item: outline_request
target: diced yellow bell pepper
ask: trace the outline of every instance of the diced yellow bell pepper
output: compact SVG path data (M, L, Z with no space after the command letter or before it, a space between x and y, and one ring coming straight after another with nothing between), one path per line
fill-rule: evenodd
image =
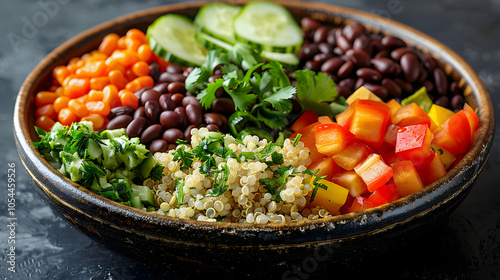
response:
M344 204L346 202L349 190L343 187L325 179L320 179L317 183L325 185L327 189L322 188L318 186L316 194L311 204L312 207L321 206L327 210L332 215L338 212L339 210ZM315 176L311 177L311 183L314 182ZM311 191L308 196L311 197L312 191Z
M444 122L454 115L454 112L444 107L434 104L433 104L430 109L428 113L429 116L440 128Z
M349 104L350 104L353 102L358 99L366 99L378 101L383 102L383 100L365 87L363 86L362 86L359 88L346 99L346 103Z
M386 104L391 108L391 119L392 121L392 116L394 116L398 110L403 106L394 99L390 99Z
M432 142L430 148L437 154L440 156L444 166L445 166L446 170L451 166L456 159L456 157L450 152L437 144L433 143Z

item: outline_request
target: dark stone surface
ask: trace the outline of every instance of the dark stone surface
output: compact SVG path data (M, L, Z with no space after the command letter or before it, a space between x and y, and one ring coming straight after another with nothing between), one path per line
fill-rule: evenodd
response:
M0 153L2 160L0 167L0 277L9 279L199 279L198 275L155 268L115 253L97 244L62 220L43 203L17 154L12 133L12 116L16 94L24 79L34 66L53 49L81 31L112 18L137 10L175 2L171 1L93 0L86 1L54 0L18 1L3 1L0 10L0 104ZM499 125L489 160L468 196L449 218L408 247L376 260L361 261L342 271L342 275L350 276L355 279L362 275L377 276L400 279L500 279L500 189L496 176L500 166ZM497 114L496 119L498 124L500 110L500 1L474 1L458 0L434 1L389 0L379 1L356 0L352 1L325 1L378 14L411 26L435 38L451 48L461 56L477 71L489 90ZM278 274L278 278L289 279L302 279L333 278L337 273L331 270L326 274L315 273L327 270L328 264L320 262L308 274ZM8 183L9 165L15 165L15 204L13 216L9 216L8 195ZM11 245L15 246L15 273L7 271ZM17 218L14 237L10 239L9 218ZM9 240L15 240L15 244L9 244Z

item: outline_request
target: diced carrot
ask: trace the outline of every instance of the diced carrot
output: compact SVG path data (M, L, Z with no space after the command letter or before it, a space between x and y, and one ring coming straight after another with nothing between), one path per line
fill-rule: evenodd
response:
M45 115L42 115L36 119L35 124L36 126L46 131L49 131L55 123L55 121L49 117Z
M53 107L56 113L59 113L62 108L66 108L70 99L69 97L65 96L60 96L54 101L53 106Z
M81 121L89 121L93 123L93 128L95 131L99 130L103 128L105 123L105 118L102 116L98 114L90 114L86 116L82 118L81 117Z
M35 97L35 102L36 106L40 107L48 104L52 104L58 96L55 92L45 91L41 91L37 93Z
M104 62L105 61L99 61L91 62L89 61L82 67L76 70L75 74L79 77L84 78L98 77L104 75L106 70L106 66Z
M137 50L137 54L139 59L146 62L150 62L153 56L153 53L149 45L150 44L142 44Z
M73 99L68 102L68 109L70 110L80 118L84 117L84 116L88 115L89 112L87 108L84 103L81 102L77 99Z
M110 83L117 87L118 89L122 89L126 86L128 81L127 80L124 76L123 73L117 70L113 70L109 72L108 76Z
M124 66L116 60L112 59L113 58L109 58L105 60L105 63L107 67L107 71L108 73L114 70L117 70L121 72L121 73L125 73L126 70Z
M68 84L64 89L64 94L70 98L72 99L75 98L79 97L87 93L90 89L90 83L89 79L85 78L71 78L73 79L69 80Z
M58 121L63 125L69 126L70 125L75 122L77 122L78 118L76 114L74 114L71 110L67 108L62 108L64 109L61 109L58 115Z
M46 104L46 105L39 107L35 110L35 114L36 118L38 118L42 116L46 116L50 118L51 119L56 119L57 117L57 113L54 109L54 108L53 104Z
M52 76L56 79L59 84L62 85L64 81L64 80L70 73L70 72L66 66L62 65L55 67L52 72Z
M138 99L135 95L135 94L129 91L124 91L122 95L121 93L120 99L122 106L130 106L137 110L138 107L138 103L139 105Z
M90 89L93 90L101 90L107 85L110 83L109 78L110 77L105 76L103 77L94 77L90 79Z
M98 114L103 116L107 116L110 112L110 106L106 103L102 101L90 101L85 104L87 109L88 109L89 114Z
M143 61L137 61L132 67L132 72L137 76L144 76L149 75L150 70L149 69L149 65L147 62Z
M143 44L147 42L147 39L145 34L141 30L134 28L127 31L126 36L127 37L140 42Z
M88 94L85 94L81 96L75 99L77 99L77 100L84 104L85 103L89 100L87 100L88 98Z
M139 41L127 36L125 39L125 42L127 50L131 50L132 51L137 52L138 48L144 43L141 41Z
M115 108L113 107L119 106L120 102L119 96L117 87L114 85L107 85L103 90L103 96L102 101L107 104L111 108Z
M116 60L125 67L128 67L140 60L135 52L136 51L126 50L115 50L111 56L112 59Z
M150 76L141 76L143 77L139 77L129 82L125 87L127 89L133 92L135 92L142 88L146 87L150 87L154 86L154 81L152 77Z
M116 34L114 33L110 33L104 37L98 49L103 53L109 56L110 55L111 55L118 45L118 41L120 37Z
M90 101L102 101L103 99L104 94L103 93L101 90L95 90L91 89L88 95L87 102Z

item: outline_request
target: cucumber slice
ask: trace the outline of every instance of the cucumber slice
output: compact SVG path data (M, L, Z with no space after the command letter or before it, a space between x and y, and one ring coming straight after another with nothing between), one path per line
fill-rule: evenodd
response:
M294 69L298 66L300 62L299 58L295 54L291 53L280 53L267 51L263 50L261 53L261 57L267 60L272 61L277 61L281 63L284 66L288 68Z
M152 50L158 55L173 63L188 66L200 66L205 60L207 52L195 39L195 29L191 20L185 16L174 14L167 14L156 19L147 29L147 37Z
M233 46L233 45L202 32L196 32L195 37L196 39L200 44L201 45L207 49L211 50L220 48L226 50L230 50Z
M215 38L231 44L236 42L232 23L241 10L241 6L239 6L223 3L211 3L203 6L199 11L194 19L194 23L197 33L204 33Z
M303 42L303 31L290 13L286 8L276 3L270 2L263 2L257 1L248 3L242 8L241 13L234 19L234 31L237 40L251 45L258 49L272 52L291 53L297 53Z

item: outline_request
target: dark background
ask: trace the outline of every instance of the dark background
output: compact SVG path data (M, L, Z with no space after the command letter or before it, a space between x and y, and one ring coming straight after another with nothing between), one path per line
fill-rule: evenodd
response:
M13 109L16 95L24 79L37 63L54 48L78 33L107 20L127 13L177 1L144 0L140 1L124 0L92 0L86 1L66 0L2 1L0 12L0 130L0 258L0 277L7 279L198 279L200 276L153 268L145 264L114 253L89 239L55 214L42 201L35 191L35 187L21 163L14 144L12 123ZM347 272L354 280L361 274L401 279L500 279L500 189L498 177L500 162L499 130L497 125L496 139L486 166L468 196L449 218L434 228L431 233L424 235L409 246L377 260L353 265L356 269ZM471 64L487 86L497 113L496 119L498 124L500 110L500 0L482 1L453 0L439 1L424 0L342 1L326 1L327 2L371 12L403 23L430 35L451 48ZM14 163L16 172L16 215L17 219L16 236L16 273L8 272L7 258L9 231L7 217L7 173L9 163ZM333 278L338 275L316 275L308 279ZM36 23L35 30L26 30L27 22ZM43 8L50 3L58 7L50 11ZM13 42L15 34L25 39Z

